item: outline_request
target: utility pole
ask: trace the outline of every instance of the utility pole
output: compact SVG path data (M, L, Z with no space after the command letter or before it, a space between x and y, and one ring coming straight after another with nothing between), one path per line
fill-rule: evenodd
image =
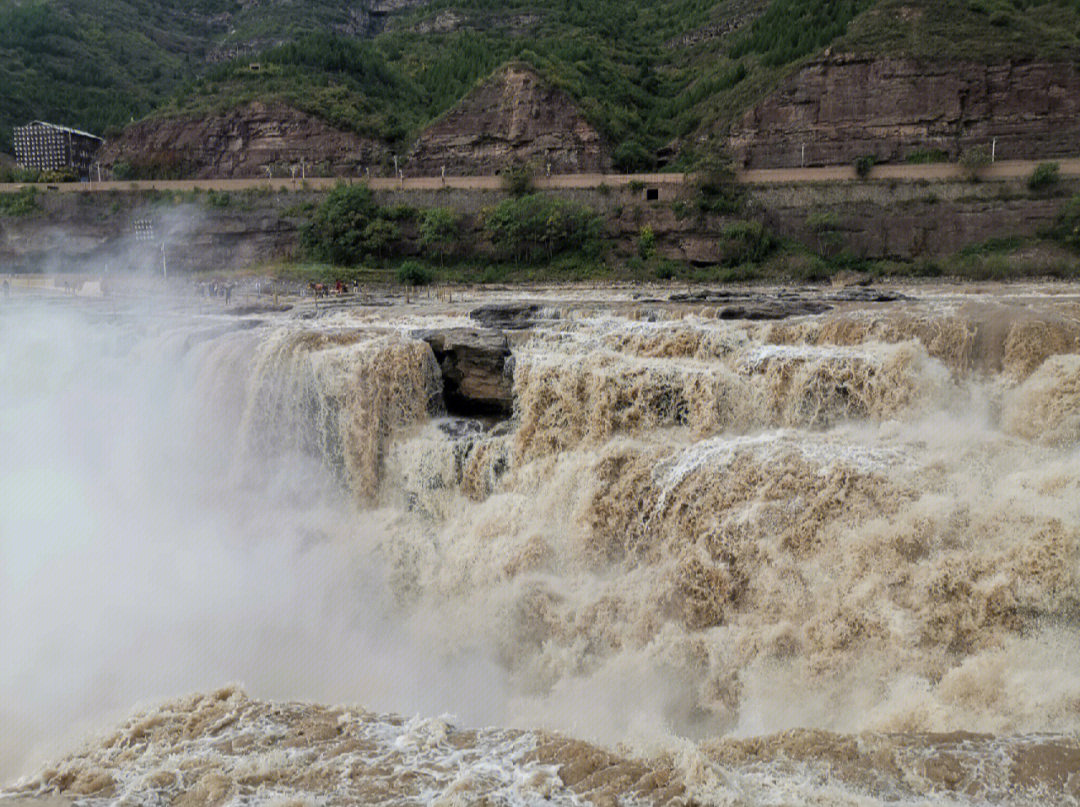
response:
M998 138L994 137L992 143L992 163L996 162L996 144Z
M806 148L805 144L802 144L801 149L801 166L805 168L805 152Z

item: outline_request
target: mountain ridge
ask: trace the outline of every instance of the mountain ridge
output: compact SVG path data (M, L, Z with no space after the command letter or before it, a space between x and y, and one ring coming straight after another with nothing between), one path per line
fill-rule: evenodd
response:
M806 66L834 51L945 64L962 60L991 64L1013 59L1080 60L1080 0L732 0L598 1L558 0L369 0L361 4L316 0L302 5L244 0L198 0L177 11L160 0L24 0L0 11L0 69L11 89L0 98L0 150L10 150L10 127L36 117L112 135L135 120L224 115L255 102L287 104L336 128L381 141L393 152L406 153L419 135L508 63L522 62L566 96L611 147L612 166L619 170L647 170L665 164L686 168L708 144L725 143L726 133Z

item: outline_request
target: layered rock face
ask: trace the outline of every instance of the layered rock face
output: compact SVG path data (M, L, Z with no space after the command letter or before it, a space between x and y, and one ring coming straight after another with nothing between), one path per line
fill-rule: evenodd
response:
M810 166L847 163L862 155L873 155L880 161L903 162L909 153L921 149L942 149L952 160L971 145L996 143L998 159L1037 159L1075 155L1080 137L1080 69L1069 63L1007 63L988 65L969 63L926 63L900 58L875 59L832 56L807 65L734 126L729 143L739 163L752 168Z
M495 173L513 163L533 162L556 173L592 172L604 169L609 163L608 153L598 132L584 119L566 94L548 84L529 68L521 65L512 65L499 72L472 92L445 116L422 132L409 156L408 169L412 175L439 175L444 168L451 175L479 175Z
M368 170L374 175L389 156L389 150L378 141L334 128L322 121L283 104L254 102L223 115L146 120L127 127L121 137L103 146L100 158L103 166L110 170L120 163L128 163L141 174L195 178L285 177L306 175L357 176Z

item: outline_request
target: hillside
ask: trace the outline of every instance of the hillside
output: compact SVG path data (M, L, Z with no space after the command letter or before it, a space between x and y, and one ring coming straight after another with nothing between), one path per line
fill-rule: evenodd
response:
M611 164L618 170L691 165L703 141L755 136L760 124L747 125L747 114L765 115L798 95L800 71L829 62L826 52L873 66L878 59L900 60L914 73L949 74L951 64L999 66L1032 62L1060 66L1080 61L1080 0L985 0L597 0L588 3L563 0L312 0L301 5L263 0L200 0L178 9L162 0L25 0L0 9L0 70L6 86L0 97L0 151L9 150L11 126L37 116L109 134L134 119L230 115L252 103L279 104L321 119L332 127L380 142L392 153L407 155L419 136L507 63L526 63L545 82L565 94L582 118L609 145ZM791 108L790 103L766 137L782 140ZM1013 111L1018 118L1040 116L1022 105ZM936 102L933 86L922 94L929 106ZM1054 85L1070 92L1067 75Z

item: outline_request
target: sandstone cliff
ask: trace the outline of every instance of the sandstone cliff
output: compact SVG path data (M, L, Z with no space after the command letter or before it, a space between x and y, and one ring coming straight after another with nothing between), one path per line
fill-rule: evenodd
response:
M865 58L830 56L805 66L742 118L731 130L730 145L738 161L748 167L791 167L849 163L861 155L873 155L880 161L902 162L915 149L942 149L951 160L968 147L997 140L997 156L1002 159L1037 159L1075 155L1080 147L1080 69L1072 63L1014 62L986 65L971 63L928 63L902 58Z
M609 164L608 152L598 132L580 114L569 96L548 84L527 66L516 64L504 68L474 90L453 109L421 133L409 157L408 170L412 175L437 175L444 169L451 175L475 175L496 173L511 163L532 161L542 168L550 164L553 173L593 172L605 169Z
M284 176L358 176L369 170L374 176L389 159L389 150L378 141L334 128L322 121L283 104L254 102L221 115L195 116L145 120L127 127L119 138L106 143L100 154L102 166L110 171L122 162L132 166L136 175L154 177L214 178Z

